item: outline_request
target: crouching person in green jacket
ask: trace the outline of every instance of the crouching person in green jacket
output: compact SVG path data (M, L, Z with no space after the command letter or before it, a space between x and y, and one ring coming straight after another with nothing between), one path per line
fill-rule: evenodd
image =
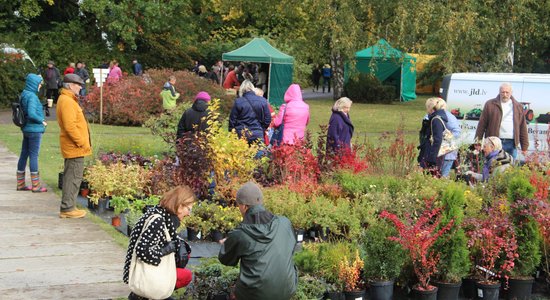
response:
M290 222L286 217L274 215L263 207L263 195L258 185L249 181L238 190L236 200L243 218L242 223L234 230L229 233L227 238L221 241L222 245L219 255L220 262L225 265L234 266L240 261L240 273L233 295L239 300L281 300L290 299L295 292L297 283L297 274L293 260L293 256L296 238Z

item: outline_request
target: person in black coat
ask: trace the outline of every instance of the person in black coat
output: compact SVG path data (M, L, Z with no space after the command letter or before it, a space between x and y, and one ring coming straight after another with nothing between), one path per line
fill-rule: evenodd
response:
M254 89L254 85L250 80L246 80L241 84L239 93L242 96L236 99L230 113L228 130L232 130L235 129L239 137L245 136L249 144L259 141L262 142L264 138L264 132L269 126L271 122L271 114L266 99L256 95Z
M189 132L193 133L199 131L205 131L208 127L207 121L206 119L208 115L208 103L211 99L210 95L206 91L201 91L196 95L195 100L191 108L187 109L182 115L179 121L177 129L177 138L179 139L183 137L185 133Z
M433 97L435 98L429 98L426 102L426 109L428 116L429 125L427 131L428 132L427 136L428 140L423 143L421 151L424 155L421 159L421 166L425 168L430 169L437 172L441 167L443 162L444 156L438 157L438 153L443 140L443 135L447 121L448 121L446 114L443 108L444 103L444 99Z
M354 127L349 117L349 113L352 103L350 99L346 97L342 97L336 101L332 109L332 114L329 123L327 138L327 150L331 152L336 153L345 149L351 149L351 141L354 131Z

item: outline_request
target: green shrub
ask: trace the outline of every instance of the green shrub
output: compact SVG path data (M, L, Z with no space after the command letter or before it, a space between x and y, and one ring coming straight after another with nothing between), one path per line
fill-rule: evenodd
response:
M534 217L529 216L519 222L515 221L516 231L516 236L518 243L518 248L517 250L518 256L515 261L514 269L512 271L512 276L526 276L531 277L535 273L537 268L540 264L542 256L540 247L542 240L537 224L533 218Z
M388 237L396 235L396 230L385 221L377 218L376 221L372 222L365 231L360 243L360 248L364 263L364 274L366 281L383 281L392 280L398 277L405 261L406 253L397 242L389 240Z
M326 285L323 281L318 278L309 275L299 276L297 288L295 294L291 298L291 300L304 300L319 299L323 299L324 292L326 291Z
M187 296L191 296L192 299L206 299L210 296L213 296L222 293L229 295L239 276L239 268L237 267L225 266L218 262L217 258L201 259L201 264L193 269L194 276L193 280L193 284L189 286L185 293Z
M173 148L176 142L177 136L176 137L178 123L182 115L187 109L191 107L192 102L186 101L177 105L176 107L170 114L164 113L150 117L144 124L144 126L150 129L153 135L161 137L166 144L169 148Z
M10 107L12 102L16 102L24 87L26 75L31 72L37 72L29 61L21 59L20 55L10 54L5 54L0 51L0 107Z
M535 188L531 184L528 177L518 176L514 176L510 181L507 188L507 196L509 201L514 202L521 199L529 199L534 197Z
M465 202L464 191L464 187L456 182L448 186L443 192L440 198L440 202L443 207L442 217L440 227L441 228L445 226L452 221L453 225L445 235L437 241L435 247L441 254L438 266L438 278L444 282L460 282L462 278L466 276L470 270L471 265L469 257L468 242L462 223L464 218L464 208Z
M391 85L384 85L374 76L370 74L360 74L350 78L344 87L345 94L355 102L362 103L374 103L391 104L393 101L398 100L398 96L396 87Z

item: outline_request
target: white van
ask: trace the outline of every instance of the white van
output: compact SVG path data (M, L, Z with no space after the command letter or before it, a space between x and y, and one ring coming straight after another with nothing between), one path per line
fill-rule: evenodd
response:
M453 73L444 77L440 91L441 97L447 101L447 109L457 117L461 123L463 134L461 139L465 143L472 143L475 137L475 133L480 115L486 101L496 97L499 93L500 84L508 81L512 86L512 95L519 102L523 104L525 117L528 125L529 150L548 151L548 140L550 136L548 132L550 120L550 74L495 73Z

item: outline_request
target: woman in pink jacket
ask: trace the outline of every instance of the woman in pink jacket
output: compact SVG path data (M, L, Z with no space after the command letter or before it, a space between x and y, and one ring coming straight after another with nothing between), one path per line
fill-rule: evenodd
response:
M309 105L304 102L302 98L302 93L299 84L292 84L285 93L284 98L285 104L281 105L279 112L274 121L274 126L278 128L284 121L283 138L282 142L288 144L294 144L297 139L303 139L306 127L309 121L310 114L309 111Z

